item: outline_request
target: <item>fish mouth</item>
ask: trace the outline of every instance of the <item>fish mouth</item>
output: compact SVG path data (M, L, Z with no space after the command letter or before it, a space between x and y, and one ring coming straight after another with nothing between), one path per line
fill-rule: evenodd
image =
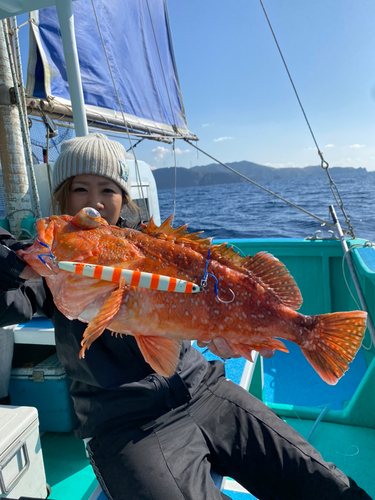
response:
M50 219L53 219L50 217L48 218L38 219L36 223L37 229L38 238L39 242L41 242L51 247L54 239L54 222Z
M42 276L47 276L54 275L55 271L52 270L54 258L52 251L52 246L54 238L54 222L49 218L37 220L37 238L32 246L18 251L17 254L31 266L36 271Z

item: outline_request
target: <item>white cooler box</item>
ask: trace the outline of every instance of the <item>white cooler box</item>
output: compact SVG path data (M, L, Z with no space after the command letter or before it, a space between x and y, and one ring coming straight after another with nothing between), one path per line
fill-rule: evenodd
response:
M22 496L45 499L48 494L39 433L39 426L37 409L30 407L0 406L0 498L13 498L17 499Z

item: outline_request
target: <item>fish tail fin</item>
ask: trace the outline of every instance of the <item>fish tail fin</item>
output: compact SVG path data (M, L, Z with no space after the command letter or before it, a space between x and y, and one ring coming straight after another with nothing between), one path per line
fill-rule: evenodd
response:
M327 383L331 385L335 385L348 369L348 364L352 362L361 345L366 327L366 323L367 313L362 311L351 311L349 312L341 312L312 316L317 320L316 324L304 346L300 346L303 353L307 359L322 379Z

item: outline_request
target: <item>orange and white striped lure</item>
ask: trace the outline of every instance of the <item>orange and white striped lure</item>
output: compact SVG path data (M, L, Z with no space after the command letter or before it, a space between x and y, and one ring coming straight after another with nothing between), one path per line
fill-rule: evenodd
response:
M162 291L176 292L181 293L196 293L202 290L197 284L180 279L175 278L162 275L139 271L118 268L106 266L65 261L56 262L60 269L77 274L102 280L118 283L124 278L127 285Z

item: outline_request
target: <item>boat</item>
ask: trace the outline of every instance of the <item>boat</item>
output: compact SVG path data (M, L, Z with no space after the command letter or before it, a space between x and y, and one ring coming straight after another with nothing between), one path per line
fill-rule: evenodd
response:
M288 373L284 368L284 355L277 353L269 361L255 355L253 363L243 360L230 360L226 363L228 376L267 404L317 448L326 460L331 461L360 484L375 499L375 487L373 479L375 472L375 350L373 333L369 327L366 332L362 348L344 378L335 387L328 387L320 381L292 345L287 345L292 353L288 359ZM375 322L375 251L365 240L343 238L340 225L336 225L338 238L323 239L318 236L308 239L249 239L245 237L229 241L245 255L265 251L272 253L284 263L297 282L304 300L301 312L308 315L358 309L355 299L361 299L371 318ZM92 471L82 443L76 440L71 430L58 431L42 430L41 444L47 481L51 488L50 499L55 500L105 500ZM146 135L166 141L180 137L181 133L193 140L194 136L183 121L177 130L169 122L164 127L159 120L126 116L126 128L121 110L105 110L89 107L89 124L112 133ZM158 218L158 211L156 187L152 172L146 164L135 160L130 163L132 174L132 198ZM58 97L59 104L75 127L76 133L85 134L87 125L80 84L74 57L65 80L74 96ZM17 344L22 345L28 342L49 349L54 347L53 328L41 318L34 318L30 323L18 326L15 332ZM0 17L4 19L28 11L49 8L56 2L50 0L0 0ZM43 105L36 99L43 99L47 93L36 84L38 95L31 97L28 103L31 111L42 118L47 115L54 121L61 116L62 109L47 102ZM35 165L35 181L38 188L40 213L46 216L49 209L47 200L49 164ZM219 487L232 499L252 499L251 495L229 478L215 478ZM71 36L71 1L63 0L57 14L63 38ZM51 67L44 57L49 57L40 38L40 17L34 18L35 45L42 49L33 64L39 68ZM35 217L24 217L20 222L22 229L31 233ZM75 0L73 10L80 7L82 0ZM61 418L55 418L51 425L61 424ZM11 490L8 494L0 493L0 497L11 497ZM179 108L183 117L183 106L180 100ZM111 107L118 108L114 98ZM67 411L68 429L70 424L68 407ZM52 24L57 25L55 16ZM165 7L162 0L159 5Z

